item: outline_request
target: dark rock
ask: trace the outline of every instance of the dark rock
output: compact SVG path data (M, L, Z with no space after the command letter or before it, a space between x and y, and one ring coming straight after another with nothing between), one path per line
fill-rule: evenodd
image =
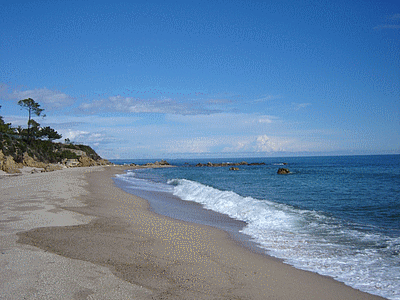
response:
M286 168L279 168L277 172L277 174L288 174L291 172Z
M236 171L240 169L237 167L232 167L228 169L231 170Z
M159 161L157 161L153 164L158 165L170 165L167 161L163 160Z

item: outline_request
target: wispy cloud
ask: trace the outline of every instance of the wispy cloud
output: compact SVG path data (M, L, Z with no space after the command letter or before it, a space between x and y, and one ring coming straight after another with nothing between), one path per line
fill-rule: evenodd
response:
M299 110L305 108L312 105L310 104L312 103L298 103L292 102L291 104L294 110L298 111Z
M273 122L272 118L271 118L267 116L263 116L265 117L261 117L258 119L258 123L264 123L269 124L273 123Z
M387 19L394 20L400 20L400 13L392 15Z
M29 98L33 98L36 102L40 103L43 108L50 110L55 110L72 105L74 102L74 98L66 94L59 91L54 90L50 90L46 88L40 88L42 89L37 89L21 91L14 90L11 94L7 97L14 100L19 100Z
M387 22L384 24L379 25L373 28L376 30L391 29L400 29L400 24L398 24L400 20L400 14L393 14L387 18Z
M238 101L233 99L227 98L211 97L211 98L205 101L205 103L212 104L230 104Z
M99 100L95 100L91 102L81 104L79 109L87 113L92 114L105 111L110 112L146 113L161 113L165 114L188 115L210 114L218 112L219 110L209 108L199 101L179 101L171 98L159 99L141 99L129 97L116 96L112 96L105 99Z
M208 129L217 129L246 130L250 127L251 128L258 126L279 122L279 118L275 116L267 115L256 114L238 113L215 113L215 114L192 116L168 115L166 120L186 124L198 127L204 130Z
M256 103L261 102L265 102L276 99L280 99L282 97L279 95L265 95L261 96L261 95L257 97L258 98L252 101Z
M383 25L379 25L375 27L373 28L377 30L384 29L400 29L400 25L390 24L387 24Z
M221 139L214 137L194 137L196 138L170 140L165 146L165 151L168 153L207 153L216 147L226 143L226 138Z

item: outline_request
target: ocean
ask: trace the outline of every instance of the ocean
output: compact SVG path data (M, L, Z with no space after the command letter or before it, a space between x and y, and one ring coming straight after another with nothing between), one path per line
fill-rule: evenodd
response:
M217 159L167 160L174 168L145 169L131 170L114 178L116 184L125 190L149 200L151 208L156 212L178 219L210 225L226 230L235 238L249 241L258 251L277 258L297 268L329 276L359 290L391 299L400 299L400 155L373 155L369 156L351 156ZM250 163L266 163L262 165L240 165L235 172L228 167L195 167L197 163L243 162ZM111 160L116 164L133 163L143 164L150 160ZM289 169L291 174L277 175L277 170L282 167Z

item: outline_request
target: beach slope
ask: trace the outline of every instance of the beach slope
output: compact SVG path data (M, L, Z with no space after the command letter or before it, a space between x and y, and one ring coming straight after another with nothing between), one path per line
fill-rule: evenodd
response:
M0 202L8 207L2 217L9 221L2 226L2 268L0 272L1 279L8 278L0 286L1 290L11 290L24 295L57 291L60 299L69 298L84 299L88 296L95 299L383 299L351 288L330 278L296 269L273 258L253 252L231 239L228 233L211 227L184 222L158 215L150 211L147 201L123 191L114 185L111 177L124 169L120 167L99 167L93 168L65 170L49 173L2 179ZM23 257L35 257L38 253L41 258L39 265L30 270L31 264ZM35 223L37 211L47 220L55 217L50 221ZM36 284L32 276L42 274L43 282ZM113 296L102 297L100 292L108 289ZM22 290L17 287L26 272L28 277L21 286ZM17 225L22 220L30 220L29 226ZM102 283L102 279L109 280L107 285ZM18 210L24 210L22 214L14 214ZM42 183L51 180L47 185Z
M72 259L43 250L31 245L18 243L18 233L36 228L42 228L79 225L86 224L96 218L73 212L63 208L81 207L83 203L77 200L88 193L86 189L87 185L84 174L88 172L96 172L103 169L100 167L66 169L47 173L31 174L20 176L0 175L0 299L87 299L90 295L90 299L133 299L149 299L152 292L142 287L131 284L115 276L107 267L81 260Z

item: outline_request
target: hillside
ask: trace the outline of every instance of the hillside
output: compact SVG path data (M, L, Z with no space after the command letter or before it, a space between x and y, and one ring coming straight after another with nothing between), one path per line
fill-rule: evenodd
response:
M84 145L56 143L48 140L31 140L29 143L24 139L17 135L8 134L0 132L0 169L8 173L19 173L19 168L26 167L38 168L42 171L50 171L72 166L89 166L110 164L107 160L102 159L90 146Z
M11 123L6 123L1 115L0 118L0 170L9 173L21 173L20 169L27 166L33 172L53 171L67 167L84 166L89 166L110 164L107 160L103 160L91 147L84 145L78 145L70 142L67 138L65 143L57 143L52 141L61 139L63 137L57 131L48 126L43 127L31 117L34 116L41 116L46 117L43 113L44 109L40 108L40 104L30 98L18 101L17 104L28 112L28 116L27 129L20 126L14 128Z

